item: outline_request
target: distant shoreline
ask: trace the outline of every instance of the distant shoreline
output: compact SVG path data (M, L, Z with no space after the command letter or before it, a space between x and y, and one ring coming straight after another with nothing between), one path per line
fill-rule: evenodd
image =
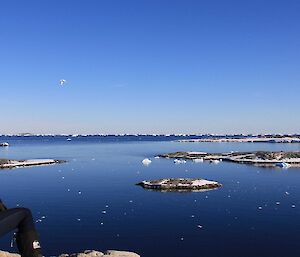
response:
M233 138L225 137L223 138L211 138L191 139L186 139L178 140L178 142L191 142L195 143L208 142L219 143L228 142L247 143L300 143L300 137L253 137L237 138Z
M226 138L234 138L238 139L251 138L291 138L295 138L300 139L300 134L295 133L291 134L246 134L226 134L194 133L118 133L114 134L108 133L97 133L91 134L87 133L77 134L53 134L49 133L45 134L23 133L14 133L10 134L9 133L5 134L0 134L0 137L68 137L72 138L81 137L124 137L129 136L136 137L140 136L141 137L185 137L206 138L210 139L215 138L215 139Z

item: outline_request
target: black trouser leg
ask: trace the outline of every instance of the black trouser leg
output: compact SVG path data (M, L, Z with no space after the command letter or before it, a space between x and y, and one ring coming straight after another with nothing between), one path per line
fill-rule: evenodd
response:
M30 210L26 208L14 208L3 211L0 212L0 236L1 236L17 228L20 233L31 230L35 230L35 226L34 225L32 215Z
M39 242L38 237L33 221L32 215L30 210L25 208L14 208L0 212L0 236L1 236L15 229L18 229L17 238L16 236L17 241L17 245L20 253L22 257L35 257L42 256Z

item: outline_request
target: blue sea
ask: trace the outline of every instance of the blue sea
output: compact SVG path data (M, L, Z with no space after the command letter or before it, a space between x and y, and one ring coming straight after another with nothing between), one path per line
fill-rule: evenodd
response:
M170 159L153 159L158 154L179 151L194 151L217 152L266 150L277 151L281 150L300 151L300 144L244 143L182 143L172 141L182 137L148 136L99 136L75 137L69 142L66 137L7 137L1 136L0 142L10 142L10 147L0 149L0 158L24 159L49 158L67 160L65 164L31 167L8 170L0 170L0 196L9 207L24 206L31 209L40 235L45 255L49 256L80 251L87 249L105 250L114 249L134 251L145 257L300 257L300 169L292 168L288 169L266 168L223 162L218 164L189 162L177 165ZM206 192L182 193L148 191L134 184L146 179L168 178L167 177L203 178L217 181L223 184L222 188ZM0 239L0 250L17 251L10 248L10 234ZM153 162L148 166L143 166L141 162L144 158L150 158Z

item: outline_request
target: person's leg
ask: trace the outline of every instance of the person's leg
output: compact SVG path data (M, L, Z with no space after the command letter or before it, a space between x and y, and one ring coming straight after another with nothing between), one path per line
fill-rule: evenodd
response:
M10 209L0 212L0 236L5 234L17 228L18 228L18 232L16 238L17 245L22 257L37 257L42 256L41 251L40 245L37 233L34 226L32 215L30 210L25 208L13 208L15 209Z
M0 236L1 236L13 230L18 228L19 232L21 232L31 230L35 230L31 212L29 209L23 208L14 208L6 210L0 212Z

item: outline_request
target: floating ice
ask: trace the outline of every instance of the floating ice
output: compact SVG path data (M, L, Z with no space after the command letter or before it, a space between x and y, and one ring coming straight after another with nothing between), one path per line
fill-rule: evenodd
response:
M198 163L202 163L204 161L203 158L196 158L198 159L193 159L193 162Z
M156 159L160 159L160 157L158 156L153 157Z
M64 85L67 81L65 79L61 79L60 81L59 79L59 84L60 86L64 86Z
M185 160L175 159L174 162L176 164L183 164L187 162Z
M150 165L152 161L150 159L146 158L142 161L142 164L146 166Z

